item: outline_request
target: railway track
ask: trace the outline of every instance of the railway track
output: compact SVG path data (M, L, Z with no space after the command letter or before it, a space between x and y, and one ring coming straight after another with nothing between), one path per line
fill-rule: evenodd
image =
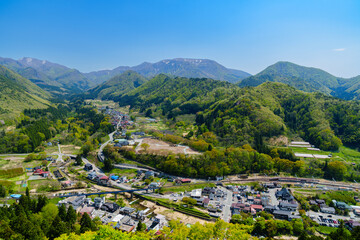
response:
M341 188L353 189L360 190L360 185L358 184L354 184L338 183L327 181L321 181L316 179L302 178L282 177L262 177L260 178L252 178L240 179L224 180L221 182L226 183L239 183L260 182L266 182L287 183L298 183L322 185L334 187Z

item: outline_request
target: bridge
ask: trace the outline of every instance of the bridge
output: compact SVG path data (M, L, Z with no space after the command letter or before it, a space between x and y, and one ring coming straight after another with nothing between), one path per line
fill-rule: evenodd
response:
M115 199L117 199L117 194L126 193L131 193L131 198L133 197L133 193L135 192L144 191L149 192L147 191L152 190L153 192L157 189L160 189L160 187L154 187L156 188L152 188L134 189L127 190L111 191L100 192L92 193L86 193L70 194L59 196L64 198L73 197L86 196L97 195L101 196L99 195L113 194L115 195Z

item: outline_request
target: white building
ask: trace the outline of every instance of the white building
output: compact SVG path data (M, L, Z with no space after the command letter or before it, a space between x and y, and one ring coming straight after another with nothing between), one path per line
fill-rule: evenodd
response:
M202 189L194 189L193 191L192 189L190 196L193 198L201 198Z

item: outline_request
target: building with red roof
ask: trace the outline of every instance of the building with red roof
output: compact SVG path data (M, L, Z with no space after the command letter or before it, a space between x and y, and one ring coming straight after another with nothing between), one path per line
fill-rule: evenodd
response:
M258 205L252 204L250 207L254 209L255 210L257 211L255 212L259 212L263 211L263 206L262 205Z
M181 179L181 182L184 183L191 183L191 179L185 178L186 179Z

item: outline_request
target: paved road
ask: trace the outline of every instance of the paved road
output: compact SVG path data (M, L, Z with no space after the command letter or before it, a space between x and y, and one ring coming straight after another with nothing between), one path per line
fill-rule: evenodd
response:
M135 166L130 165L126 164L114 164L115 168L128 169L134 169L144 171L149 171L149 168L147 168Z
M113 135L114 135L116 131L115 131L109 134L109 140L104 143L100 146L100 148L98 152L98 156L101 162L102 161L104 160L102 156L103 156L103 152L102 154L104 148L111 142L113 141Z
M232 204L232 191L229 190L223 187L221 187L221 191L222 190L227 193L227 196L223 203L225 205L223 209L223 219L225 222L229 222L231 218L231 212L230 208Z
M279 204L279 202L275 195L276 191L280 189L275 188L273 189L269 189L269 191L270 201L271 205L278 206Z
M12 153L8 153L10 154L0 154L0 156L6 156L4 157L9 156L26 156L30 154L31 153L17 153L19 154L15 153L16 154Z
M57 162L63 162L63 157L62 159L63 155L63 153L62 155L60 144L58 144L58 151L59 149L58 153L58 157Z
M135 141L139 143L138 144L135 149L135 153L136 153L140 150L138 149L141 148L141 146L143 139L138 139Z
M93 170L95 170L95 172L99 174L103 174L103 171L94 164L93 164L85 158L83 157L82 156L82 161L86 164L91 164L93 166Z

